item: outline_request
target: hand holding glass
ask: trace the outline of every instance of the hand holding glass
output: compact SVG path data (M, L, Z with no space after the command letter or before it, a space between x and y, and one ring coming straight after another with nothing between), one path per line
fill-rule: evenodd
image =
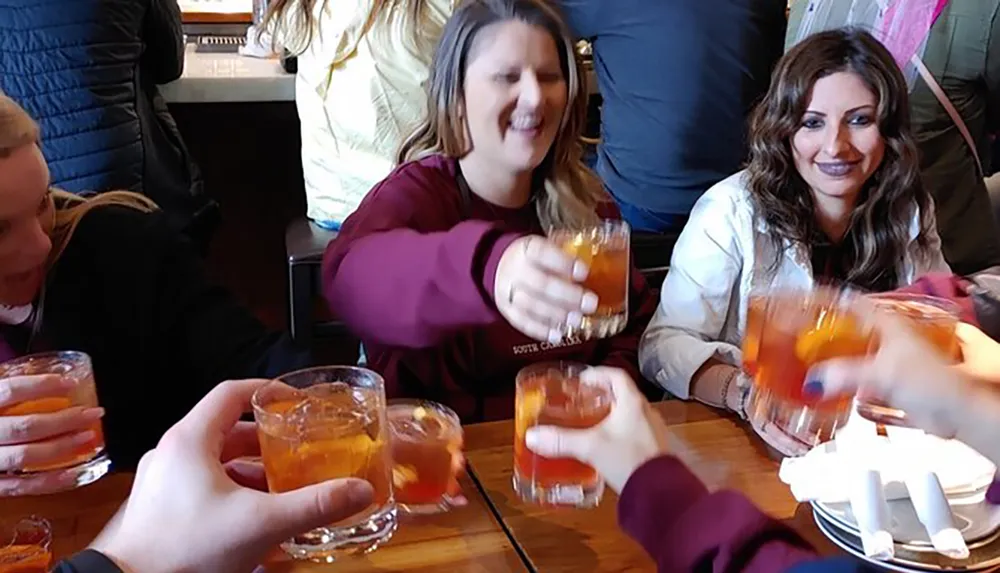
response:
M374 501L368 509L344 521L297 536L281 546L293 557L329 563L341 556L372 551L392 536L397 524L391 477L391 463L383 379L377 374L363 368L332 366L308 369L287 374L257 390L252 399L269 491L284 492L333 479L350 477L366 479L374 488Z
M581 382L580 374L588 367L582 364L567 362L534 364L522 370L516 378L516 390L513 487L523 501L545 505L566 505L580 507L595 507L603 495L604 481L594 468L582 462L568 458L547 458L534 453L525 446L525 435L528 429L540 425L580 429L596 426L608 416L613 403L613 396L609 383L600 380Z
M549 238L566 252L587 265L589 272L582 284L588 290L596 294L598 298L597 310L592 314L584 315L580 326L564 325L565 336L585 339L610 337L621 332L626 326L628 319L628 301L630 270L630 228L626 222L617 220L603 220L600 224L579 230L557 229L551 232Z

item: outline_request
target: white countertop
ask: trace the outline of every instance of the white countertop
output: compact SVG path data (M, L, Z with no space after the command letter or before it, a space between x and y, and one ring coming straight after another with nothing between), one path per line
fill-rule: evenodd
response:
M178 103L241 102L294 101L295 76L284 71L278 59L264 59L247 57L234 53L196 53L194 44L188 44L183 75L177 80L160 86L160 90L167 102Z
M160 86L160 91L168 103L214 103L294 101L295 85L295 76L285 72L278 59L263 59L243 56L236 53L212 53L196 52L194 44L188 44L183 75L177 80ZM597 93L596 79L592 70L587 75L588 88L592 94Z

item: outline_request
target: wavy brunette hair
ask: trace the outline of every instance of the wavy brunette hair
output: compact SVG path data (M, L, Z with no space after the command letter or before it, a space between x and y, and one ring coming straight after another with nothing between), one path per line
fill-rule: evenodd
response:
M877 98L877 126L885 144L885 152L881 163L863 186L842 243L848 263L846 282L864 288L882 290L895 287L898 280L896 265L903 259L910 236L910 227L915 207L921 216L921 230L917 238L919 246L927 247L927 235L933 222L932 201L920 178L918 153L910 128L907 84L889 51L867 32L856 29L841 29L818 33L807 38L787 52L776 67L768 92L752 113L750 133L750 161L747 169L750 194L757 210L767 223L778 251L786 240L808 246L823 237L814 214L814 200L809 188L795 167L791 139L800 128L811 97L812 88L819 79L840 72L855 73Z
M567 103L558 133L549 152L534 172L534 189L543 189L536 199L538 217L546 231L554 227L577 228L596 221L596 206L608 198L599 179L582 162L582 145L580 139L586 123L587 102L582 80L585 76L576 57L574 41L559 13L544 0L467 0L460 5L447 23L435 53L429 80L427 114L423 122L402 145L397 158L400 164L433 154L440 154L453 158L462 158L472 149L463 120L464 97L463 90L467 69L476 39L484 29L493 24L514 20L544 29L553 37L559 53L560 66L567 85Z

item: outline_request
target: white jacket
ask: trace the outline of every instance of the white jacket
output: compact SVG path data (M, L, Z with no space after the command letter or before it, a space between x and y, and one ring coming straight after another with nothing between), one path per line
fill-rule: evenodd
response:
M419 46L410 40L411 16L408 10L398 10L378 19L367 33L361 34L373 0L346 0L334 2L315 2L314 16L318 25L308 46L285 41L287 49L299 55L296 81L296 103L301 126L302 160L309 219L341 222L354 211L373 186L391 172L398 147L425 116L426 88L434 47L453 8L453 0L431 0L426 3L422 21L416 24L424 40ZM293 1L287 11L289 22L294 22L299 6Z
M696 203L674 249L670 267L662 288L658 308L640 342L639 357L642 374L679 398L689 398L692 375L711 357L736 366L741 364L741 346L746 320L746 304L751 292L772 288L794 287L807 288L813 285L811 258L807 248L800 245L788 246L783 253L776 252L763 218L756 215L743 178L746 172L740 172L713 186ZM910 227L911 240L898 271L901 285L907 285L928 272L950 270L940 251L940 239L933 224L926 253L915 242L920 230L920 214L915 212ZM777 265L772 262L781 257Z

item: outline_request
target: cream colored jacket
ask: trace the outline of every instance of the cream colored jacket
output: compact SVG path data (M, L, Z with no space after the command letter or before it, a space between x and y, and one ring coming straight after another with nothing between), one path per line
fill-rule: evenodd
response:
M328 0L318 0L314 14L319 26L307 46L279 37L278 41L299 57L296 83L296 103L301 124L302 158L309 218L319 221L341 222L354 211L370 189L390 172L399 146L424 116L426 101L425 87L434 50L445 23L453 10L453 0L428 0L423 21L416 23L421 41L414 42L410 31L414 24L408 10L396 10L375 22L370 30L362 36L361 32L372 5L371 0ZM285 14L295 14L296 6L294 1Z

